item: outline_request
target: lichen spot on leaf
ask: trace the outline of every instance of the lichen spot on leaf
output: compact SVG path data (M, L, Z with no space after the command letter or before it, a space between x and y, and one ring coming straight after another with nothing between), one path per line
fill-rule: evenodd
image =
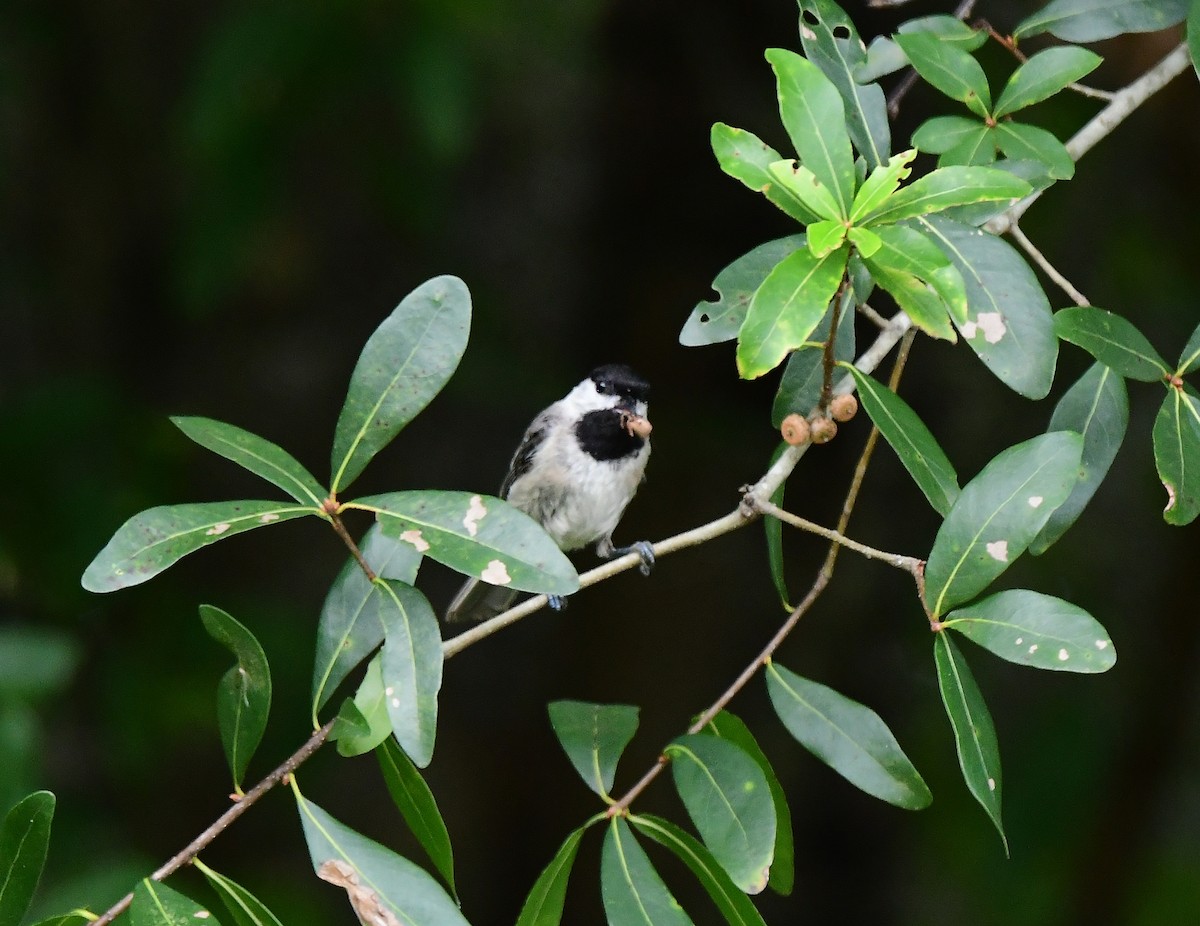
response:
M986 543L985 547L988 555L992 558L1000 562L1008 562L1008 543L1005 539Z
M485 582L495 585L508 585L512 580L505 565L500 559L494 559L489 561L485 569L481 572L480 577Z
M219 536L231 527L230 523L226 522L222 522L214 525L205 532L207 536Z
M479 523L487 513L487 509L483 504L481 495L474 495L470 498L467 511L462 522L464 527L471 537L475 537L478 532Z
M412 545L418 552L423 553L429 550L430 546L428 542L424 539L420 530L415 529L411 529L400 534L400 539Z

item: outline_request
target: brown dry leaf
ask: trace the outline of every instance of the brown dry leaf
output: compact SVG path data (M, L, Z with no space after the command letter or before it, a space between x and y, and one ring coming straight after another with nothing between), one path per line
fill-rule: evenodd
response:
M391 910L386 907L377 893L361 883L353 867L341 860L331 859L322 863L317 871L318 877L336 886L341 887L347 892L352 908L364 926L405 926Z

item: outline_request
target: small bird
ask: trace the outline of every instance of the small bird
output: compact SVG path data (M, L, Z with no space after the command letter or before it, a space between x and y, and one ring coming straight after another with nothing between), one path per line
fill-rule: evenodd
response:
M646 540L615 548L611 535L643 479L650 452L650 423L647 417L648 383L622 363L600 366L562 398L537 415L524 433L499 492L501 497L539 523L565 553L594 543L597 555L605 559L636 551L642 559L641 572L648 575L654 562L653 549ZM509 609L518 591L472 579L464 585L446 610L446 621L481 621ZM557 611L566 605L560 596L550 596L550 606Z

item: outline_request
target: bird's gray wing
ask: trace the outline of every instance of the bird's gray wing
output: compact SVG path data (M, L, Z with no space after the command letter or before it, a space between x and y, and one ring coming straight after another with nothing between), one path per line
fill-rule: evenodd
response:
M517 596L517 591L506 587L492 585L477 579L469 579L461 588L446 610L445 619L448 623L457 622L477 622L489 619L509 609Z
M529 472L538 449L544 444L550 429L560 415L555 404L537 415L526 430L512 458L508 472L500 488L500 497L506 499L513 483L519 478Z

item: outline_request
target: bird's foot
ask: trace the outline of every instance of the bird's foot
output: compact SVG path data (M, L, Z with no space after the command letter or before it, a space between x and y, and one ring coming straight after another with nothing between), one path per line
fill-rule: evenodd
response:
M550 609L556 612L560 612L566 609L568 602L565 596L553 595L547 595L547 602Z
M645 576L649 576L656 562L652 544L647 541L638 541L627 546L614 548L611 555L615 557L631 553L637 553L641 560L639 571Z

